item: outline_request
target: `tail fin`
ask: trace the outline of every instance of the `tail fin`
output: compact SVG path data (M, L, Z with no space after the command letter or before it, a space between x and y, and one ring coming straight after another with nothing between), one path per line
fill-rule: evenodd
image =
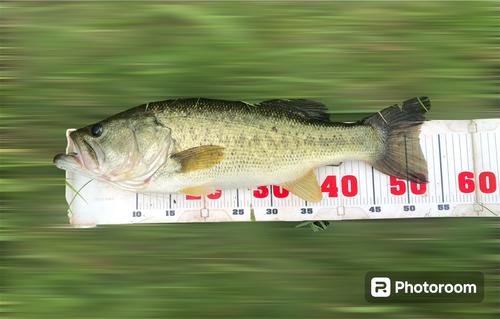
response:
M370 125L377 130L379 134L380 144L378 155L369 163L376 169L388 175L404 179L421 184L427 182L427 164L422 152L419 141L419 131L422 124L425 120L424 114L431 108L430 101L427 97L409 99L404 102L401 108L397 105L392 106L381 111L363 120L362 123Z

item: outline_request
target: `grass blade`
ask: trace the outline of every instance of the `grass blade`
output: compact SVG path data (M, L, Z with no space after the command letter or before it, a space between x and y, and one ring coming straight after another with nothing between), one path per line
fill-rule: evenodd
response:
M90 180L86 183L77 191L76 190L68 181L65 181L65 183L69 188L75 192L75 195L69 204L69 210L72 216L73 215L74 215L71 209L71 205L72 205L77 196L80 196L84 202L88 205L88 203L79 192L91 182L94 180Z

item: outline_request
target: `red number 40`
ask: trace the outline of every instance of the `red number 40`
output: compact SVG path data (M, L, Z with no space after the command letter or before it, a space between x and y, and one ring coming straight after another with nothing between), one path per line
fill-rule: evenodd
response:
M357 178L352 175L344 175L341 180L342 190L342 194L347 197L352 197L358 195L358 189ZM328 197L338 197L338 192L337 181L336 176L332 175L328 175L325 180L321 186L321 192L328 193Z

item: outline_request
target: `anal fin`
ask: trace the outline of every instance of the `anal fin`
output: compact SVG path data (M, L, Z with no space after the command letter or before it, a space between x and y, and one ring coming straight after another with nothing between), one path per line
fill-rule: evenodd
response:
M282 184L281 186L297 196L309 202L314 203L321 201L323 198L323 196L313 168L307 174L300 178L296 180Z

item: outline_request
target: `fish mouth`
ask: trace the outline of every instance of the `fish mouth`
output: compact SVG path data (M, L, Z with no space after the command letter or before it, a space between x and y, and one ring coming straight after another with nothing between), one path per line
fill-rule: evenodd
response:
M73 171L94 171L98 169L103 160L102 152L98 145L93 145L79 136L76 132L76 129L68 129L66 133L68 143L66 149L66 154L59 154L55 156L53 162L58 168Z
M84 166L76 146L73 140L69 135L77 129L68 129L66 132L67 141L66 154L62 153L58 154L54 157L53 162L58 168L66 170L71 170L72 167L75 171L75 168L83 168Z

